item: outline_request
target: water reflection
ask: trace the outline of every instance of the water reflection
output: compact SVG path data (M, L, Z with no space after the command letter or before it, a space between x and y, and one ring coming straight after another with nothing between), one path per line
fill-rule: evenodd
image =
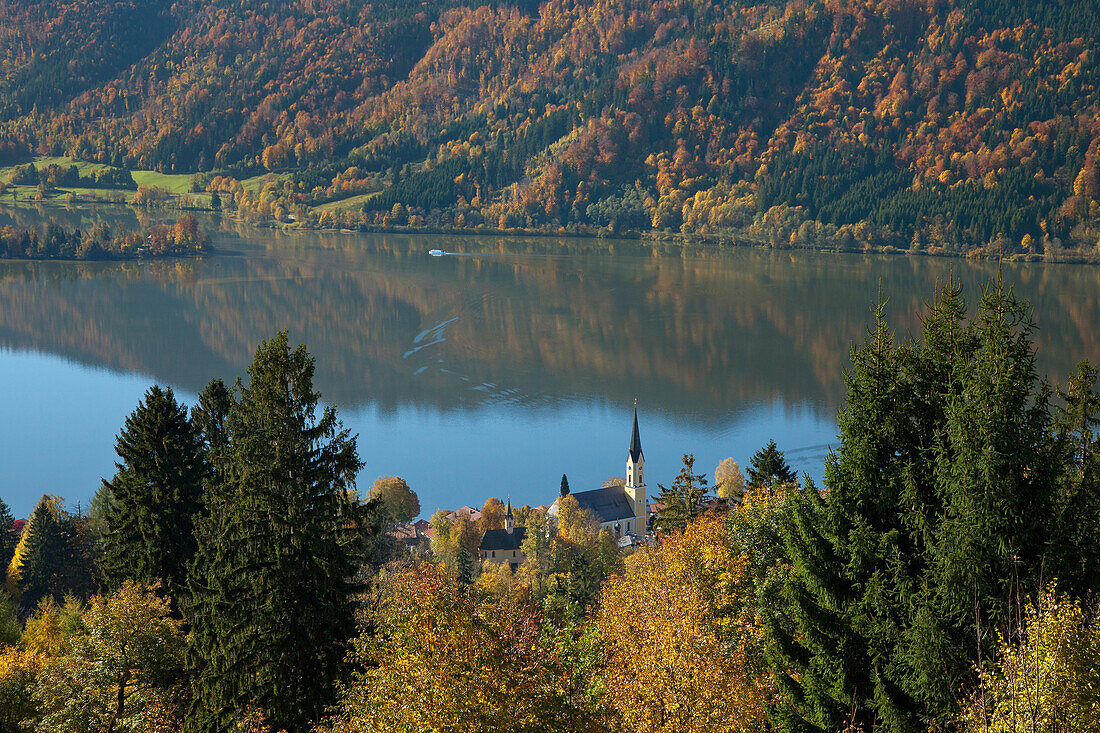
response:
M818 462L843 393L842 372L851 342L863 336L877 292L887 295L892 324L901 332L917 327L916 314L934 286L954 272L974 299L981 283L997 275L997 265L917 258L738 250L720 252L620 241L274 232L240 227L225 219L207 219L221 253L201 260L147 263L72 263L0 262L0 348L53 355L88 366L142 374L195 393L213 376L233 377L244 370L258 341L284 327L317 358L317 385L327 399L356 414L373 414L400 434L416 411L501 425L519 419L521 432L572 430L588 419L614 424L636 396L667 433L670 456L688 450L729 456L729 429L792 434L807 418L815 427L790 445ZM1059 379L1084 356L1099 362L1100 268L1033 265L1004 267L1003 277L1035 305L1041 369ZM67 226L87 227L98 218L116 226L133 213L104 207L49 212ZM40 223L41 212L0 210L0 225ZM618 437L612 434L599 449L614 452L603 475L618 473ZM693 445L675 428L707 431L717 445ZM438 258L427 256L432 247L462 254ZM560 478L561 459L545 469ZM386 466L376 471L403 472L403 466Z

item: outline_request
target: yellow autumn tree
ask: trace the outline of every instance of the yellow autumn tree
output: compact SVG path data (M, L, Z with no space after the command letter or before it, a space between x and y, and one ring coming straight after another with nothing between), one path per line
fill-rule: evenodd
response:
M354 655L358 670L341 685L339 705L319 729L328 733L406 732L503 733L527 731L606 731L605 723L587 714L582 695L572 695L567 674L552 654L542 652L539 619L533 609L503 597L487 597L428 564L387 577L381 589L376 622L378 632L357 639Z
M412 521L420 512L420 503L417 494L411 489L406 480L400 477L382 476L375 480L368 491L368 499L380 499L386 518L390 521L400 524L405 524Z
M714 472L714 483L715 493L721 498L739 500L745 490L745 478L737 463L729 456L719 463Z
M477 557L482 534L478 529L476 522L470 521L469 516L464 514L451 517L441 509L433 515L430 521L432 532L430 544L433 554L439 563L453 574L460 575L464 564L467 568Z
M173 708L183 670L184 641L180 621L172 618L170 601L157 595L157 586L143 586L127 580L118 591L106 596L93 596L80 618L79 628L71 629L60 654L49 658L40 671L35 696L42 714L40 729L64 733L80 731L150 730L150 722L161 719L167 708ZM65 636L65 610L62 606L60 628Z
M503 529L505 524L506 506L497 498L491 497L484 503L478 523L483 534L486 530L498 529Z
M746 558L731 552L728 534L723 520L705 516L689 524L684 532L665 537L659 545L647 547L627 558L624 573L605 581L597 622L607 650L606 687L615 691L611 698L627 729L652 733L727 733L765 730L767 704L772 694L771 679L763 668L751 659L745 648L759 636L752 612Z
M0 730L15 733L30 733L34 728L34 720L38 714L38 709L33 696L38 676L46 656L20 646L11 646L0 650Z
M1052 583L1036 601L1024 609L1022 627L1001 636L999 649L994 661L981 671L979 686L963 713L963 730L986 733L1020 733L1036 731L1055 733L1082 733L1100 730L1100 628L1095 617L1084 612L1079 602L1058 594Z

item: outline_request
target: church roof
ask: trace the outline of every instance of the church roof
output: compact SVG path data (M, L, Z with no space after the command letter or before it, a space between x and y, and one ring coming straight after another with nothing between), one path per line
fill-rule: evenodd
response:
M633 503L621 485L617 485L599 489L571 494L581 508L589 511L602 523L633 518L635 515Z
M515 527L511 533L504 529L492 529L486 531L479 547L481 551L519 550L525 535L525 527Z
M637 463L642 454L637 415L637 408L635 405L633 429L629 452L630 459L635 463Z

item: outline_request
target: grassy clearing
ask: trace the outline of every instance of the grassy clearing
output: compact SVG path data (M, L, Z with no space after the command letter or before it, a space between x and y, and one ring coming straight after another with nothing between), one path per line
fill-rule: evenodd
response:
M174 195L185 195L190 198L192 205L202 208L209 208L211 198L209 194L189 192L191 174L164 174L153 171L130 171L134 180L138 185L160 188ZM80 201L96 200L101 201L113 201L121 195L127 203L134 198L134 191L125 189L90 188L78 187L62 187L46 195L46 200L54 202L64 201L70 193ZM36 156L32 162L40 169L49 165L76 166L81 175L88 175L91 171L112 167L102 164L75 161L63 156ZM34 200L37 192L37 187L20 185L9 187L0 201L6 200L14 194L15 198L21 201ZM8 182L15 166L0 167L0 182Z
M153 171L143 171L135 170L131 172L134 181L139 185L145 185L151 187L158 187L175 194L189 193L191 174L164 174Z
M82 176L86 176L93 171L112 167L106 164L92 163L81 161L76 161L64 156L37 156L31 162L40 169L49 165L70 166L75 165ZM0 167L0 181L6 181L16 166L12 166Z
M280 181L290 177L288 174L282 174L266 173L240 180L240 182L245 189L255 194L259 194L264 186L269 180Z
M164 174L153 171L133 170L131 174L135 182L139 185L162 188L174 194L189 193L191 174ZM93 171L112 167L107 165L74 160L63 156L36 156L32 162L40 169L49 165L76 166L80 174L85 176ZM15 166L0 167L0 181L8 181ZM132 196L132 192L126 192L128 197ZM114 190L112 189L97 189L101 190Z
M378 195L382 191L377 191L330 202L313 207L316 210L322 211L326 210L331 211L359 211L364 202Z

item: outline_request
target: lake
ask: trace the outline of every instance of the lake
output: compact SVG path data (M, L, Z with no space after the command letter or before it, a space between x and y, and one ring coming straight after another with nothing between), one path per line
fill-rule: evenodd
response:
M773 437L796 469L820 478L823 459L834 438L850 344L864 335L878 292L888 296L890 320L899 333L918 327L917 314L937 283L955 273L974 300L982 283L997 275L998 265L957 260L746 249L711 250L616 240L342 233L282 233L211 217L202 221L220 252L200 260L142 263L0 262L0 495L23 517L44 492L86 505L103 478L114 474L114 437L151 383L169 385L188 403L211 377L231 380L245 371L257 342L284 328L316 357L316 387L359 439L361 491L380 475L404 476L420 496L424 517L441 507L479 505L490 495L533 506L554 500L563 472L575 491L598 487L606 477L623 475L635 398L651 494L677 474L682 453L693 452L707 476L728 455L744 466L753 452ZM1059 382L1082 357L1100 361L1100 267L1005 264L1002 277L1034 304L1040 369ZM48 217L83 229L100 218L113 226L137 226L129 209L0 209L0 224L38 225ZM455 255L429 257L435 247Z

